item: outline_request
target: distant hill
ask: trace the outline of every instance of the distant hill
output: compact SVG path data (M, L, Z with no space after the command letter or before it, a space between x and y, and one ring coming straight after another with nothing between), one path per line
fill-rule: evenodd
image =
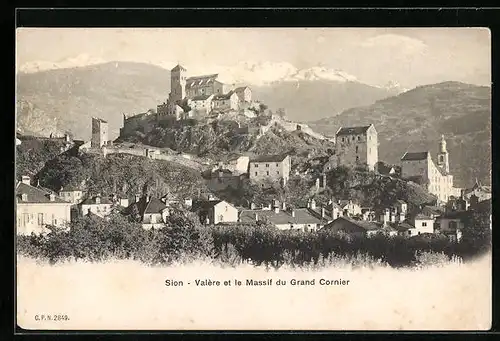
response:
M166 100L170 91L170 71L161 67L143 63L121 62L111 62L80 67L58 69L27 73L17 73L18 125L22 131L47 136L54 131L71 131L76 138L87 139L91 136L91 116L98 116L108 121L110 125L110 138L116 138L122 125L122 113L132 114L145 112L149 109L155 109L158 104ZM351 107L370 104L379 99L394 95L397 91L395 87L381 88L367 85L357 81L354 77L338 72L328 72L322 69L313 68L296 74L291 77L279 79L264 85L250 85L253 91L253 98L267 104L271 110L275 111L279 108L284 108L289 118L296 121L303 121L331 116ZM248 71L249 76L256 73Z
M17 80L18 118L17 116L18 127L24 132L34 132L44 136L55 130L64 131L69 130L79 139L89 139L91 135L91 116L97 116L109 121L111 138L116 138L122 125L122 112L127 114L145 112L149 109L155 109L157 104L166 100L170 86L170 72L160 67L142 63L120 62L113 62L82 67L52 70L33 73L18 73Z
M407 151L430 150L435 158L441 134L445 134L448 144L451 171L455 176L455 183L459 186L471 185L476 177L486 183L490 183L491 163L491 88L484 86L479 86L455 82L445 82L437 84L421 86L396 96L381 100L371 105L346 110L339 115L307 123L311 128L323 134L333 136L340 126L346 126L374 124L379 134L379 159L394 164L399 164L401 156Z
M278 108L284 108L287 116L292 120L301 121L306 121L318 119L335 115L349 108L371 104L378 100L397 94L395 89L380 88L354 81L348 81L342 82L331 80L320 79L318 80L306 80L277 82L266 86L252 87L254 99L255 98L267 104L272 111Z

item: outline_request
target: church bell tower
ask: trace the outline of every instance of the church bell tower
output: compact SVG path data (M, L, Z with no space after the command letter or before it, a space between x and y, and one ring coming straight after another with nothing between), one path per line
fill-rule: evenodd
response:
M442 135L441 138L438 155L437 166L444 170L447 173L449 173L449 155L446 146L446 142L444 138L444 135Z

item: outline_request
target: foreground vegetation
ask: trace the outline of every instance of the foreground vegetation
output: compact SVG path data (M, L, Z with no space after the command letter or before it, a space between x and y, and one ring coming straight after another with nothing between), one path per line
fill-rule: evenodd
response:
M384 264L394 267L402 267L415 266L423 262L450 260L455 257L466 261L482 254L490 249L490 240L489 229L465 231L461 242L449 242L445 237L412 238L377 236L369 238L351 238L326 231L311 233L280 231L265 225L238 224L221 226L200 226L192 217L179 213L174 213L170 218L170 227L158 230L143 230L139 223L130 221L119 215L113 215L107 220L94 217L81 218L72 223L68 232L53 228L47 235L18 236L18 254L33 258L47 260L53 263L72 259L98 262L110 259L129 259L138 260L149 265L177 262L188 262L207 258L232 266L242 263L270 266L278 268L284 265L294 267L331 265L341 260L353 264Z

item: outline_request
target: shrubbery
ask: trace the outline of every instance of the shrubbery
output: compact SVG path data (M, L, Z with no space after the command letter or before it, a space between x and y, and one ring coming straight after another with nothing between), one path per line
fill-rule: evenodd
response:
M418 238L388 237L380 235L369 238L361 237L355 238L335 234L329 231L307 232L281 231L265 224L241 224L203 227L195 219L179 214L171 217L169 223L171 227L158 230L145 230L137 223L129 221L118 215L112 215L109 220L88 217L82 218L72 223L69 231L54 229L45 236L18 236L18 253L35 258L40 258L55 262L71 259L80 259L90 261L103 261L109 259L136 259L148 264L168 264L172 262L185 262L197 259L212 259L228 265L234 265L244 262L260 265L279 267L284 265L293 266L313 266L330 265L341 260L347 263L384 263L393 267L412 266L455 259L467 260L475 256L479 256L490 248L491 239L487 233L465 233L462 242L450 242L445 238Z

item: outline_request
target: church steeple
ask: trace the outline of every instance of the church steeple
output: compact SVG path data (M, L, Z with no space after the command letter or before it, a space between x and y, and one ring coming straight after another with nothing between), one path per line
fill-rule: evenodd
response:
M449 173L449 157L446 146L446 141L443 134L442 136L441 134L441 140L439 144L439 150L438 157L437 166L444 170L447 173Z

